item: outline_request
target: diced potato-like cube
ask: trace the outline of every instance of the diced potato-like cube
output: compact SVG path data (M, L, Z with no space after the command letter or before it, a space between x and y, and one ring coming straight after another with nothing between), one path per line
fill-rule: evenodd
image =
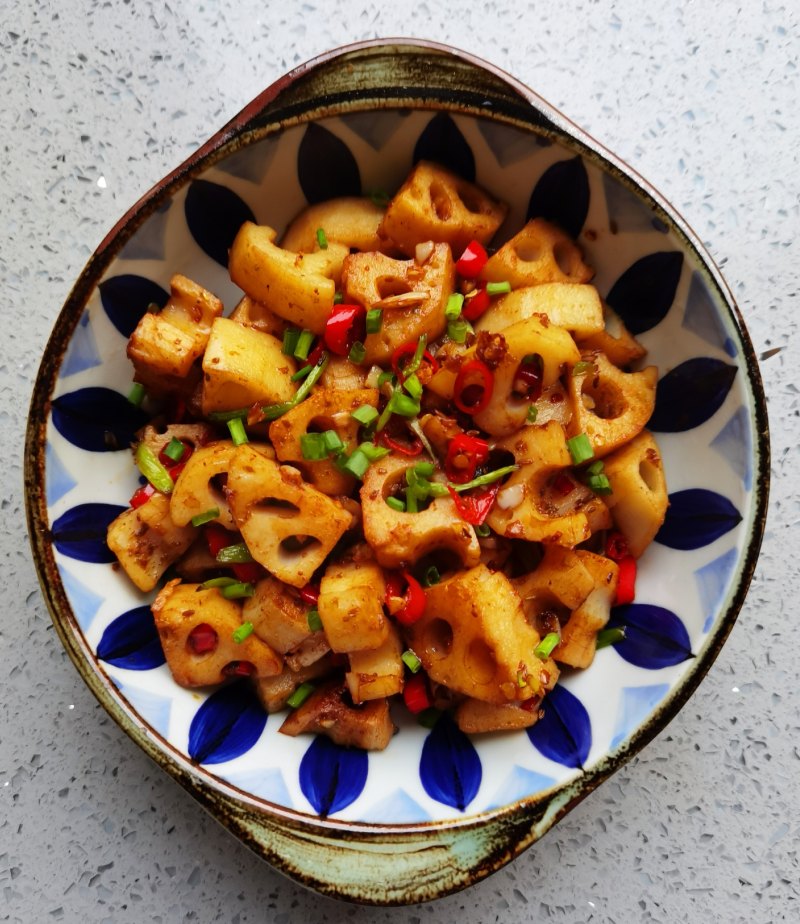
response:
M354 704L390 696L402 692L404 677L404 665L402 659L403 645L396 627L391 623L386 640L377 648L349 652L350 669L344 676Z
M295 325L322 334L333 306L336 282L341 276L342 264L349 251L345 245L331 241L327 249L301 255L282 248L274 244L277 234L273 228L244 222L231 247L229 265L231 279L249 296L277 315Z
M195 528L175 525L170 516L170 498L164 494L156 493L142 506L124 511L108 526L107 539L108 545L133 583L142 591L151 591L170 564L176 561L190 547L195 535Z
M387 505L386 500L396 485L405 483L405 471L416 464L416 459L402 458L393 454L370 466L364 478L361 495L364 534L380 564L388 568L406 567L430 552L447 550L454 553L465 567L473 567L480 559L480 547L473 527L460 518L452 498L448 496L434 499L427 508L417 513L397 511Z
M379 390L372 388L345 389L319 388L307 399L272 423L269 430L270 439L280 460L296 464L310 482L322 492L329 495L349 494L354 487L355 478L339 469L331 458L315 461L305 460L302 451L301 438L311 430L320 431L335 430L345 445L353 446L357 443L360 424L351 417L351 412L363 405L377 407Z
M406 637L431 679L467 696L497 704L527 700L538 695L557 671L552 661L541 661L533 653L540 640L539 635L526 619L520 599L506 576L480 565L475 568L457 573L426 590L427 603L423 617L405 629Z
M322 563L351 523L352 517L338 503L304 482L299 472L289 466L282 466L267 458L249 443L238 447L229 467L227 490L230 507L235 522L254 559L279 579L295 587L303 587Z
M603 353L615 365L621 368L625 368L643 358L647 352L643 345L630 333L622 320L608 305L603 305L604 329L587 335L581 332L576 332L576 339L583 351L591 351Z
M669 501L661 457L658 445L650 432L645 430L632 440L606 457L604 470L612 487L612 494L607 497L607 503L616 524L625 537L631 554L638 558L652 541L664 521Z
M503 221L507 212L506 204L494 199L486 191L439 165L420 160L389 204L379 230L380 236L408 255L414 255L416 244L430 240L446 242L458 256L474 238L485 245L489 242Z
M538 315L546 317L552 325L566 329L573 333L577 339L604 331L603 305L595 287L587 284L557 282L530 286L517 289L502 297L494 300L489 308L476 323L475 329L493 332L502 331L516 323Z
M366 197L341 197L308 206L294 218L283 236L281 247L289 251L309 253L319 249L317 231L322 229L329 244L333 241L352 249L364 252L379 250L382 244L377 232L384 216L384 210Z
M328 565L321 582L318 609L325 633L332 650L338 653L378 649L384 644L389 634L389 625L383 610L385 583L382 569L372 560L351 560Z
M521 230L490 257L481 273L481 278L486 281L509 281L512 289L554 282L588 283L593 275L593 271L583 260L580 249L568 235L557 226L539 217L530 221Z
M538 721L539 715L539 697L527 701L524 707L517 702L497 704L471 698L466 699L458 705L455 711L455 719L458 726L465 734L477 734L504 731L512 731L533 726Z
M214 322L203 360L203 384L202 405L204 414L241 409L257 403L266 404L280 403L288 400L295 394L296 386L290 379L296 370L295 360L283 354L281 341L271 335L220 317Z
M603 354L588 354L585 359L593 364L593 369L567 377L573 412L569 430L571 436L584 433L588 436L596 457L601 458L632 439L644 428L654 409L658 371L656 366L649 366L640 371L627 373L614 366Z
M229 675L225 669L237 662L246 662L252 666L252 674L257 677L276 675L282 671L282 659L266 644L253 633L239 643L234 641L233 634L242 625L241 606L235 601L226 599L216 588L203 589L199 584L182 584L178 579L167 583L151 606L167 662L175 680L180 686L193 687L222 683ZM201 625L209 626L216 634L216 644L212 650L199 654L193 649L190 638L193 629Z
M592 663L596 650L596 635L608 622L611 607L615 599L619 570L617 564L608 558L581 549L577 553L582 563L593 579L593 588L584 601L574 611L561 631L561 640L553 652L553 660L577 668L587 668Z
M294 670L286 664L280 674L273 676L257 678L256 685L257 694L267 712L271 714L279 711L284 708L287 700L301 684L326 676L332 669L332 658L327 655L314 662Z
M330 388L346 390L365 388L369 370L364 367L355 365L346 357L331 354L319 381L319 386L323 388Z
M413 260L397 260L379 253L355 253L345 258L342 285L345 301L358 303L368 308L382 309L382 322L379 332L365 335L366 363L386 363L398 347L411 341L417 341L424 333L431 342L444 332L447 323L444 313L446 302L453 289L455 273L451 251L447 244L436 243L425 263L420 264Z
M245 294L230 315L230 319L244 326L254 328L260 332L267 333L282 341L285 330L290 326L288 322L270 310L264 305Z

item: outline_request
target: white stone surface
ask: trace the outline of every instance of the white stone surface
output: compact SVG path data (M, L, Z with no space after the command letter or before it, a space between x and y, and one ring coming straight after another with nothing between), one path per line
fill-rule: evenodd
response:
M771 922L800 920L800 812L800 710L798 706L798 456L800 401L796 266L800 132L797 119L800 7L792 2L643 3L639 0L462 3L452 0L382 3L248 0L171 4L132 0L42 2L5 0L0 11L0 229L0 271L4 335L0 344L1 553L6 594L0 622L0 882L2 919L23 922L404 922L669 922L678 921ZM773 472L771 509L761 560L746 604L721 656L679 717L644 751L519 860L467 892L424 906L383 910L344 905L306 892L279 875L237 843L123 735L91 696L60 646L40 594L25 533L21 454L27 406L43 345L74 278L114 221L147 189L263 88L295 64L349 40L401 35L435 38L476 53L514 74L636 168L682 212L721 266L740 305L758 352L782 349L762 364L772 426Z

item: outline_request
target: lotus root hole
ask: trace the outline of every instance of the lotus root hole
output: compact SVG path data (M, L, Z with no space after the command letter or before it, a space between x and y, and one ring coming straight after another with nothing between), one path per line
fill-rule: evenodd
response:
M451 625L445 620L441 618L434 618L427 626L425 630L425 647L432 658L436 660L440 660L448 656L451 650L453 641L453 630Z
M431 203L438 219L445 222L449 220L452 216L452 203L448 193L439 183L433 183L430 188Z

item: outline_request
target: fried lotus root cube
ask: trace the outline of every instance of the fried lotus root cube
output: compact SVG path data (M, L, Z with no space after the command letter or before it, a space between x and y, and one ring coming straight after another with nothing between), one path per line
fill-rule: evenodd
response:
M578 552L553 544L544 545L542 560L534 570L520 577L511 579L511 583L521 599L526 616L542 637L552 631L560 631L561 626L594 589L594 578L585 566Z
M228 318L219 318L214 322L202 363L203 375L202 408L204 414L237 410L257 403L269 404L287 401L294 395L297 386L290 380L296 369L295 360L283 354L281 341L271 335L240 324Z
M596 457L601 458L631 440L644 428L654 409L658 371L656 366L649 366L640 371L627 373L612 364L604 354L587 354L584 359L592 365L586 372L568 375L568 387L573 410L569 431L571 436L584 433L588 436Z
M189 374L194 363L204 352L213 320L222 314L223 306L221 301L205 289L184 276L175 274L170 283L170 298L160 313L145 312L128 341L127 354L134 366L135 378L155 395L176 389Z
M541 638L526 619L520 599L506 576L480 565L467 571L458 572L426 590L426 607L422 618L405 629L406 637L431 679L467 696L495 704L528 700L540 694L544 686L557 671L553 662L539 660L533 653Z
M269 334L282 341L284 332L289 326L288 322L273 312L264 305L245 294L230 314L230 319L246 327L251 327L261 332Z
M333 666L331 655L326 655L313 663L303 667L293 670L286 664L280 674L273 676L256 678L256 691L258 696L267 712L272 714L283 709L288 699L300 685L331 673Z
M537 218L528 222L521 230L490 257L480 275L483 281L509 281L512 289L554 282L588 283L594 275L593 270L585 263L580 249L570 237L557 226L541 218Z
M464 567L472 567L480 561L480 547L473 527L461 519L450 496L435 498L427 508L417 513L410 513L394 510L385 503L397 485L405 485L405 472L416 464L416 459L402 458L393 454L370 466L365 476L361 492L363 527L366 540L374 550L378 563L387 568L403 567L415 562L431 551L450 551L456 555Z
M424 333L431 342L443 333L447 323L444 312L447 299L453 290L455 273L451 251L447 244L436 243L424 263L420 264L415 260L397 260L379 253L355 253L345 258L342 285L345 301L358 303L370 309L375 308L382 310L381 328L377 333L367 334L364 341L366 363L386 363L399 346L419 339Z
M281 242L281 247L289 251L309 253L319 249L318 230L322 229L329 246L332 241L362 252L379 250L382 244L377 232L384 216L384 210L366 197L339 197L309 206L295 217L286 231Z
M491 240L507 214L507 205L491 197L485 190L438 165L425 161L420 161L388 205L379 233L383 239L394 245L405 254L414 255L416 244L430 240L447 242L455 254L460 254L473 239L485 245Z
M558 382L564 364L577 362L581 356L569 332L565 330L542 321L538 316L515 323L496 336L505 340L506 349L494 372L494 383L490 399L486 407L473 415L474 423L493 436L506 436L516 431L525 424L532 398L518 396L514 389L518 371L525 360L532 356L540 364L543 388L549 388Z
M543 426L528 427L497 443L495 447L512 452L519 467L504 484L496 503L487 518L487 523L496 533L508 537L555 544L571 548L590 538L589 511L593 504L598 503L589 489L581 490L574 484L569 506L564 505L554 488L554 482L565 469L571 468L572 463L561 424L552 421Z
M170 519L170 497L157 492L142 506L124 511L109 525L107 533L107 544L132 582L142 591L153 590L166 569L188 549L196 535L193 527L178 526Z
M332 650L339 653L377 649L385 642L389 634L389 624L383 609L385 582L382 570L374 561L357 559L329 564L321 581L318 608L325 633Z
M477 734L504 731L511 731L531 727L539 720L539 698L533 698L524 704L514 703L493 704L472 698L466 698L456 708L454 716L459 729L466 734Z
M640 557L652 541L664 521L669 501L661 456L658 445L650 432L645 429L632 440L606 457L604 470L612 487L612 494L606 498L613 520L625 537L630 553L636 558Z
M389 712L388 700L384 699L373 700L360 706L351 706L345 701L346 687L340 682L333 681L318 688L302 705L289 715L280 728L280 732L293 737L303 733L317 733L325 735L338 744L368 750L382 750L386 748L395 731Z
M493 301L490 307L480 318L475 327L478 331L483 330L494 332L502 331L516 323L537 316L546 317L550 324L569 330L578 338L582 336L586 337L604 331L603 305L596 287L585 284L555 282L519 288L500 298Z
M137 434L141 442L145 444L157 458L162 450L174 439L178 440L189 446L192 450L196 450L215 439L216 434L214 428L209 424L202 422L184 424L171 424L161 429L150 424L146 426Z
M345 245L331 242L327 249L305 254L299 254L275 245L277 232L268 226L259 226L246 221L240 229L231 247L229 258L229 270L232 281L254 300L262 304L270 311L289 322L318 334L322 334L331 311L337 282L341 275L343 262L349 251Z
M304 587L352 522L351 514L345 511L340 504L304 482L299 472L290 466L282 466L267 458L250 444L238 446L230 465L226 489L233 518L253 558L279 579L294 587Z
M612 606L615 600L619 569L616 563L605 557L580 549L576 554L580 557L581 562L592 577L593 588L582 603L572 613L561 631L561 640L554 650L552 656L554 660L572 667L584 669L590 666L595 656L597 633L607 624Z
M608 305L603 305L604 328L587 336L583 333L576 331L576 338L582 351L589 351L600 352L606 355L613 364L621 368L625 368L646 356L647 351L641 343L630 333L622 320Z
M314 461L304 460L301 438L312 429L316 432L334 430L346 446L357 442L360 423L351 417L351 412L364 404L377 407L379 390L372 388L343 389L331 388L320 388L309 397L270 425L269 436L280 461L295 463L309 481L322 492L329 495L350 494L355 484L353 476L341 471L331 458Z
M384 642L377 648L370 650L351 651L349 655L349 670L344 677L352 699L355 704L390 696L402 692L404 681L404 664L402 660L403 645L396 627L390 623L388 634Z
M204 589L197 584L182 584L178 579L167 583L152 604L153 615L168 665L176 682L185 688L219 684L235 673L249 674L258 677L278 675L282 669L282 658L253 633L239 643L234 641L233 634L242 624L241 608L237 601L225 599L217 588Z

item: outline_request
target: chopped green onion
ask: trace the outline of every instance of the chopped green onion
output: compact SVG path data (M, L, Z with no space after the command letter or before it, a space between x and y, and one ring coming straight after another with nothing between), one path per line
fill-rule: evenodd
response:
M417 673L422 668L422 662L413 650L408 649L402 653L401 658L404 663L413 674Z
M352 475L360 480L363 478L370 465L370 460L366 454L361 448L357 448L343 463L342 467L343 471Z
M597 460L586 468L586 475L597 475L603 472L604 466L604 462L601 460Z
M419 401L423 391L423 387L415 373L411 375L403 381L403 386L411 397L416 401Z
M395 377L393 372L389 371L384 371L378 376L377 383L377 387L379 388L387 382L393 382Z
M399 498L392 496L388 496L385 500L385 504L396 511L401 512L406 512L406 504Z
M435 467L433 463L429 462L419 462L414 465L413 468L414 473L425 478L430 478L435 472Z
M490 528L487 524L483 523L475 527L475 531L478 537L485 538L489 536L491 532Z
M253 584L242 582L237 582L221 588L222 595L227 599L236 599L252 597L255 591Z
M456 320L450 321L447 326L447 334L450 339L458 343L465 343L467 335L474 332L470 323L461 317Z
M155 489L166 494L170 493L174 487L174 482L166 468L144 442L140 442L136 450L136 463L141 473Z
M579 361L573 366L572 373L573 377L577 377L585 374L592 370L594 363L587 361Z
M477 477L463 484L457 484L449 483L450 487L459 492L470 490L473 488L490 484L495 482L518 469L518 465L514 464L500 468Z
M235 418L228 421L227 425L232 441L236 447L249 442L242 419L240 418Z
M615 644L626 639L625 627L606 628L599 632L596 637L596 649L601 649Z
M420 726L431 729L435 726L441 716L441 712L437 709L433 707L429 707L421 712L417 715L417 721Z
M358 450L366 456L370 463L378 461L388 455L391 450L385 447L380 447L371 442L364 442L359 445Z
M364 426L369 426L372 422L376 420L379 415L377 409L370 405L363 405L351 412L351 417Z
M538 414L538 410L535 404L531 404L528 409L526 417L527 422L533 423L537 420Z
M130 403L137 407L140 407L144 399L146 393L144 385L140 383L134 383L131 388L128 394L127 399Z
M449 296L445 310L445 316L448 321L455 321L460 315L463 307L464 297L461 293L454 293Z
M163 450L163 453L174 462L179 462L185 452L186 448L182 441L174 437L172 437L170 441Z
M240 644L245 641L246 638L253 633L254 627L252 622L245 622L233 632L233 640L236 644Z
M199 527L215 519L220 515L220 511L218 507L214 507L192 517L191 522L192 526Z
M573 465L579 465L586 461L594 458L594 451L588 436L584 432L567 440L566 444L572 460Z
M409 377L419 369L423 359L427 343L427 334L422 334L419 339L414 353L410 362L402 368L402 375L404 379Z
M397 389L393 394L388 404L392 407L392 412L405 417L415 417L420 411L420 406L419 402L403 394Z
M245 543L236 543L220 549L216 556L216 561L220 563L229 563L233 564L248 563L254 561Z
M303 330L299 335L293 354L295 358L304 360L308 358L310 350L315 338L315 334L309 330Z
M314 692L315 688L313 684L307 682L300 685L291 695L286 701L286 705L294 709L302 705L310 696Z
M240 583L234 578L226 576L220 576L208 580L200 584L199 589L223 588L225 587Z
M344 300L344 294L340 291L334 293L333 304L335 305L342 304Z
M299 329L291 327L284 332L282 350L283 354L288 355L293 355L301 333Z
M275 420L302 402L310 393L317 382L324 372L330 359L328 353L324 352L317 363L302 383L293 397L289 401L274 405L262 406L261 411L266 420Z
M352 346L348 354L348 359L355 364L360 364L364 359L366 355L366 349L363 343L359 341L355 341Z
M234 419L247 419L249 412L249 408L247 407L233 410L212 412L208 415L209 419L216 422L227 422Z
M302 367L289 378L293 382L302 381L310 372L313 366L309 365L306 365Z
M369 309L366 314L366 334L372 334L377 333L380 331L382 324L382 309Z
M426 571L422 583L424 587L429 587L439 583L441 579L438 569L434 566L430 566Z
M601 473L602 474L590 475L586 482L587 486L593 491L599 494L611 494L613 491L609 480L606 475Z
M409 487L405 490L406 500L406 512L411 513L416 513L419 511L418 504L418 497L413 487Z
M308 433L300 435L300 446L303 459L309 461L320 461L327 458L327 449L324 442L323 434L319 433Z
M508 281L502 281L500 282L488 282L486 285L486 291L489 296L511 293L511 283Z
M315 607L308 611L307 616L307 622L309 630L314 632L321 630L323 626L318 609Z
M382 190L378 190L368 193L369 197L373 204L380 208L384 208L384 210L391 200L391 198L388 193Z
M559 643L561 635L557 632L550 632L540 642L534 650L534 655L541 660L548 658L552 652Z
M324 229L320 227L316 231L316 239L320 249L325 250L328 248L328 240Z
M332 429L326 431L322 434L325 447L328 453L338 453L344 450L344 444L336 431Z

